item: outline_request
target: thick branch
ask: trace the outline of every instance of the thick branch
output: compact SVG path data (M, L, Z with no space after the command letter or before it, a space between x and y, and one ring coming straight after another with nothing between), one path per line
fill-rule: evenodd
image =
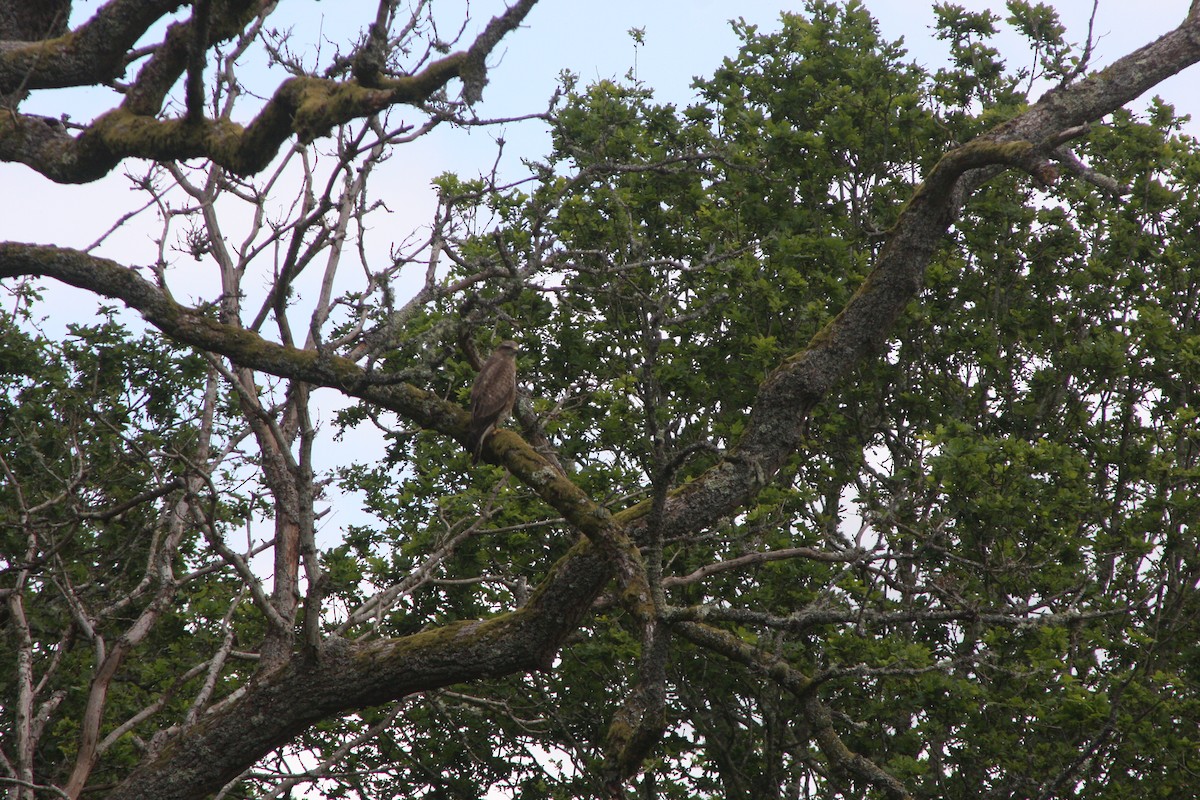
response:
M179 0L112 0L103 4L93 17L75 30L46 41L0 43L0 94L13 91L19 87L29 90L106 84L123 73L126 54L155 22L185 4Z
M770 678L800 701L811 726L813 737L822 753L841 777L858 779L879 789L892 800L907 800L911 796L898 780L867 758L850 750L834 729L829 711L816 694L814 681L793 667L784 659L756 648L729 632L700 623L684 622L674 625L673 629L695 644L724 656Z
M71 7L71 0L9 0L0 5L0 42L7 41L34 42L61 35L66 31Z
M238 37L253 36L255 28L251 24L258 14L268 14L272 6L255 0L208 0L213 4L206 14L199 14L199 7L189 20L172 24L168 27L163 39L140 67L134 80L127 89L120 108L134 114L153 117L160 112L169 92L188 67L206 59L206 50L219 43ZM187 86L188 120L198 122L202 119L194 110L203 90L202 76L192 69Z
M368 706L390 702L410 694L473 680L550 667L563 638L574 630L612 574L609 559L597 547L583 541L553 568L546 581L524 608L484 621L465 621L402 638L357 645L339 641L327 646L316 660L297 659L249 687L242 697L190 728L168 745L155 760L139 768L108 796L108 800L185 800L209 795L265 755L317 721Z
M812 729L813 737L821 751L831 764L838 775L844 779L851 778L879 789L889 800L911 800L911 795L902 783L885 770L866 757L851 750L843 741L833 726L832 717L828 709L815 694L811 694L802 701L807 717Z
M418 75L404 79L391 89L367 89L357 85L310 77L288 79L247 127L227 120L160 119L119 107L98 117L81 136L71 137L63 127L47 123L43 118L20 115L0 115L0 160L22 162L59 183L81 183L96 180L111 171L124 158L135 157L161 161L207 158L235 173L247 176L262 170L273 160L282 144L294 133L303 141L310 141L329 132L334 126L381 111L393 104L422 101L455 76L466 55L458 54L437 62Z
M761 384L745 435L724 460L668 499L663 520L665 536L699 530L743 506L773 476L790 455L802 449L802 435L807 414L865 357L881 350L905 307L921 289L925 269L970 193L1002 167L1017 166L1044 180L1052 175L1045 163L1066 138L1141 95L1157 83L1200 60L1200 15L1193 14L1177 29L1076 84L1049 93L1030 109L990 132L946 154L930 172L902 212L878 258L875 268L838 316L817 334L804 349L782 363ZM617 516L620 521L644 520L649 511L648 501Z
M106 259L69 249L16 243L0 243L0 277L44 276L123 302L168 336L180 342L226 356L237 365L275 375L335 389L394 411L424 428L435 430L466 444L469 415L460 406L407 383L386 384L347 358L271 343L252 331L222 323L200 311L179 305L134 270ZM595 503L547 460L510 431L501 431L489 439L485 452L491 460L501 459L508 469L532 488L578 530L615 551L622 565L622 581L627 585L638 582L635 549L632 553L623 532L606 510Z
M284 81L252 122L245 126L226 120L197 119L195 114L175 119L159 119L156 115L165 93L186 67L191 23L173 25L161 49L138 77L125 104L98 117L79 137L73 137L61 126L47 123L45 118L15 114L0 115L0 161L22 162L59 183L84 183L103 177L125 158L145 158L161 162L205 157L239 175L261 172L274 159L283 143L294 134L304 143L326 135L335 127L400 104L415 104L428 100L454 78L463 78L467 101L477 100L486 81L485 60L506 33L517 27L538 0L523 0L490 22L469 49L443 57L415 75L379 81L376 88L315 77L295 77ZM236 27L226 24L214 24L209 40L231 37ZM237 9L216 9L216 20L247 11L240 3Z

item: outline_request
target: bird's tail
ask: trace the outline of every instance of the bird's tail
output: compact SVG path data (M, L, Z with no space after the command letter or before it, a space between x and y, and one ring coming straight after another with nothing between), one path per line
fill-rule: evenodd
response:
M486 427L481 430L476 430L473 425L470 431L470 448L472 455L472 464L475 465L480 462L484 445L493 432L495 428L494 424Z

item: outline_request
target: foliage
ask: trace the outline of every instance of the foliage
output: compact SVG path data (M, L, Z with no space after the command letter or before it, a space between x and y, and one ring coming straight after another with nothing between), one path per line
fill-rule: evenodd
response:
M211 524L226 532L248 513L244 498L212 496L206 488L190 484L194 460L203 449L201 420L208 369L203 358L150 334L132 335L109 309L95 325L71 324L62 340L52 340L5 314L0 320L0 335L5 343L0 370L0 463L5 479L0 487L0 529L8 604L3 631L6 652L30 651L33 662L3 673L3 697L14 698L22 691L23 667L35 673L43 699L37 724L50 723L39 741L37 757L48 777L64 781L77 749L88 680L90 650L118 640L133 619L159 617L141 644L145 657L121 664L107 701L128 713L155 706L174 714L189 714L190 698L208 678L207 694L222 697L247 673L235 664L215 664L199 655L220 646L241 595L237 583L213 568L220 561L205 547L203 526L183 525L168 512L190 490L211 503ZM109 724L102 733L115 739L111 757L97 772L100 780L116 780L138 757L129 735ZM161 608L163 590L173 589L173 609ZM14 741L13 717L5 719L5 739ZM164 497L159 507L147 500Z
M1195 506L1183 488L1195 480L1195 364L1165 364L1194 331L1194 268L1180 264L1166 277L1155 266L1190 235L1189 179L1199 151L1170 109L1155 104L1144 121L1122 111L1078 149L1083 159L1132 189L1121 202L1085 181L1066 181L1048 193L1016 175L997 178L968 203L951 239L929 266L927 289L904 317L884 359L864 365L810 420L808 445L745 512L705 533L665 545L672 576L750 553L796 547L866 547L872 554L853 566L796 558L676 588L667 601L730 622L759 646L820 677L823 697L847 719L846 743L904 780L914 795L1121 796L1153 789L1191 795L1185 752L1198 733L1192 726L1156 757L1143 751L1152 706L1174 720L1194 719L1195 692L1177 681L1183 661L1161 673L1141 661L1166 628L1186 637L1191 615L1163 597L1196 588L1188 551ZM543 290L554 289L544 315L511 308L535 354L523 372L534 397L554 402L550 425L583 482L632 499L677 456L692 451L677 479L699 474L742 433L758 387L772 366L802 346L844 305L869 270L903 201L950 141L969 137L1025 104L1020 74L1009 74L987 42L998 19L940 6L939 34L951 42L956 71L929 76L883 39L862 7L812 3L805 16L785 14L777 34L739 25L744 47L698 86L700 101L686 110L655 104L648 88L603 81L583 89L570 82L540 186L492 202L523 209L502 236L527 243L524 255L560 248ZM671 681L678 707L655 791L766 797L823 783L799 705L746 675L703 668L707 656L675 640ZM1072 55L1048 9L1015 4L1012 21L1039 53L1040 77L1063 77ZM591 685L596 706L613 691L611 681L574 673L567 659L560 693ZM592 639L567 648L587 664L597 657ZM630 644L636 641L636 621L616 618ZM582 735L564 730L558 748Z

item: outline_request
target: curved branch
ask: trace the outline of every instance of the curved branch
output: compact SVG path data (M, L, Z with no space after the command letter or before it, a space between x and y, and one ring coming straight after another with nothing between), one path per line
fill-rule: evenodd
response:
M76 29L58 37L36 42L0 42L0 95L20 88L31 90L105 84L124 73L126 54L155 22L183 5L182 0L113 0L102 5L91 19Z
M1083 127L1133 100L1161 81L1200 60L1200 13L1191 13L1177 29L1076 84L1053 90L1025 112L980 137L947 153L932 169L900 215L878 257L876 266L840 313L811 339L806 348L784 361L761 383L745 433L724 460L668 498L663 519L663 535L677 535L699 530L740 508L773 478L789 456L802 450L806 417L863 358L882 349L905 307L916 297L923 284L924 271L971 192L1006 166L1022 168L1043 181L1053 179L1055 171L1046 164L1066 139L1079 134ZM648 500L617 515L619 520L644 526L651 507Z
M797 547L777 550L751 552L728 560L708 563L686 575L665 577L661 583L665 589L699 582L713 575L732 570L738 570L774 561L801 558L825 563L846 562L851 563L868 559L870 552L859 549L851 549L843 551L829 551L806 547Z
M549 669L562 640L575 629L612 574L609 558L589 542L581 542L551 570L549 577L523 608L483 621L464 621L398 639L355 644L335 639L314 660L296 659L250 685L242 696L176 737L156 758L137 769L106 797L110 800L132 800L151 797L161 800L183 800L208 796L266 754L320 719L396 700L410 694L464 682L525 671Z
M538 0L522 0L490 22L469 48L437 60L415 75L380 80L374 87L316 77L293 77L283 82L252 122L245 126L226 120L185 118L160 119L156 116L166 91L186 68L192 22L173 24L160 51L143 69L123 105L96 118L79 137L72 137L63 126L48 118L13 113L0 115L0 161L22 162L58 183L84 183L103 177L125 158L146 158L160 162L205 157L239 175L255 174L270 164L285 141L294 134L304 143L326 135L336 126L402 104L418 104L429 99L454 78L462 78L467 102L478 100L486 81L486 59L505 34L517 27ZM252 4L241 2L228 9L216 8L214 19L226 19L213 27L209 41L228 38L237 32ZM48 48L59 39L10 51L13 58L31 48Z
M840 777L853 777L879 789L892 800L910 800L911 796L903 785L896 778L867 758L848 749L834 728L829 710L816 694L816 682L793 667L784 659L754 647L729 632L702 623L682 622L672 628L694 644L721 655L771 679L801 702L810 725L813 737L822 753Z
M260 25L252 24L256 17L260 23L274 8L275 3L265 3L260 0L209 0L215 4L208 9L208 13L197 16L196 7L190 19L169 25L161 43L153 47L148 59L139 69L136 77L128 88L121 108L136 114L152 116L160 112L168 93L184 72L190 62L203 57L205 49L239 36L244 40L257 34ZM192 115L190 121L198 121L198 116Z
M304 350L269 342L253 331L220 322L200 310L179 305L134 270L112 261L72 249L17 243L0 243L0 278L28 276L48 277L124 303L172 339L211 352L221 354L240 366L315 385L329 387L396 412L420 426L450 436L462 444L467 444L469 415L462 407L407 383L384 383L382 376L366 371L351 359L312 350ZM515 433L504 429L489 439L484 450L491 461L499 460L578 530L614 551L623 562L623 581L637 581L636 553L613 518Z
M253 331L220 322L198 310L179 305L136 272L113 261L70 249L15 243L0 243L0 277L34 276L49 277L125 303L169 337L202 350L221 354L240 366L315 385L329 387L396 412L421 426L450 436L466 446L468 440L469 414L459 406L408 383L385 384L376 376L344 357L269 342ZM513 432L501 430L487 440L484 452L490 460L499 460L577 530L599 544L610 557L631 609L647 615L652 607L649 586L638 549L610 512L591 499L550 461Z

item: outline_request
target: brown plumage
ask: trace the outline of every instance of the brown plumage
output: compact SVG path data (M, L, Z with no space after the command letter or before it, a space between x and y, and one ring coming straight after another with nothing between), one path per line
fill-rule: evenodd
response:
M485 443L499 425L503 423L511 414L516 394L516 356L519 348L514 341L502 341L483 365L474 382L471 391L472 416L469 441L472 454L472 463L478 463Z

